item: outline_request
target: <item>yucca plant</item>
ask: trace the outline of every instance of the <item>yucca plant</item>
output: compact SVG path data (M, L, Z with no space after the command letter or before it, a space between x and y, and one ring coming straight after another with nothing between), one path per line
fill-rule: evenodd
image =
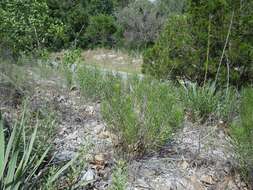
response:
M216 88L214 84L205 84L207 85L201 87L196 84L197 83L193 83L188 86L183 85L184 89L181 92L181 98L184 103L186 108L190 111L192 115L192 119L195 120L200 119L201 121L205 121L211 114L215 113L218 107L219 103L220 95L216 90Z
M0 123L0 181L0 185L1 189L5 190L9 190L21 189L29 183L39 167L42 163L46 156L49 150L49 147L38 160L35 164L36 154L32 154L32 152L36 136L37 130L37 126L36 126L29 142L27 144L27 139L23 123L23 118L20 124L16 123L13 129L9 138L5 139L5 131L2 120ZM18 126L20 127L18 131ZM22 144L23 142L23 148Z
M36 176L41 168L48 154L50 147L45 150L42 154L38 155L38 152L34 150L35 140L37 135L38 121L29 140L26 135L25 124L25 113L24 111L20 122L16 122L9 137L7 137L6 132L3 121L0 116L0 190L9 190L30 189L33 187L37 186L38 179L35 180ZM60 175L63 171L69 167L72 161L64 166L48 179L48 184L52 184Z

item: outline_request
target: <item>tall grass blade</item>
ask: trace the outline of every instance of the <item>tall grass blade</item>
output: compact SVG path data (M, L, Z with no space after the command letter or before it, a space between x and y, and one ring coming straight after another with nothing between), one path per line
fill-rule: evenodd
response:
M17 160L19 152L18 150L14 150L13 154L11 155L11 159L8 164L8 171L5 183L6 185L6 190L12 190L12 186L14 178L15 175L14 175L17 163Z
M2 170L0 174L0 179L2 179L2 177L3 177L6 165L7 165L11 150L13 146L13 143L15 139L16 133L16 129L17 125L15 125L11 134L11 136L8 142L6 150L4 155L5 159L4 157L4 162L2 168Z
M77 155L65 165L60 169L52 176L50 178L48 182L48 184L52 184L66 169L74 163L74 162L78 157L78 155Z
M29 146L26 153L26 158L24 162L24 166L25 168L29 160L31 152L32 152L33 147L37 132L38 125L36 125L36 126L33 133L30 141Z
M5 148L5 139L4 134L3 123L1 119L0 122L0 174L4 173L3 172L4 168L4 164ZM1 175L0 176L0 181L1 179Z

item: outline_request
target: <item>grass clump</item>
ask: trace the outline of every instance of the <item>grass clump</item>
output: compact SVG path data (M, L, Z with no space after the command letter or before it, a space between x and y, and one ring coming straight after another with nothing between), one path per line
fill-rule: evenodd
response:
M242 98L240 108L239 120L232 125L231 132L234 139L236 143L236 149L238 153L239 159L241 166L242 176L248 181L252 188L253 186L253 88L248 88L250 89L245 89L242 94Z
M72 164L73 160L62 167L56 166L53 174L49 172L49 167L51 160L51 147L49 143L53 134L51 129L47 134L45 131L54 126L54 120L49 116L42 119L37 114L36 118L32 118L28 113L28 109L25 105L22 111L21 118L18 118L13 127L4 121L0 114L0 189L6 190L31 189L41 189L45 184L49 189L52 185L71 164Z
M112 177L112 183L109 188L109 190L125 190L127 187L127 182L128 178L127 174L126 163L123 161L119 161L117 164L117 165L113 172Z
M48 148L37 161L35 160L36 156L35 153L32 153L37 132L37 126L36 126L32 135L29 141L27 143L27 135L26 137L24 126L22 122L18 125L17 123L14 127L9 138L5 139L5 132L2 120L0 122L0 145L1 143L0 154L0 185L1 189L5 190L12 189L12 190L17 189L25 189L25 187L28 187L28 184L33 186L34 185L32 181L33 177L45 158L49 150ZM19 145L23 142L23 147ZM17 129L19 126L19 130Z
M80 67L77 72L77 77L81 90L86 98L93 101L98 100L102 102L102 115L108 126L113 133L118 136L120 151L125 156L133 157L142 155L150 150L155 150L163 146L170 138L174 130L179 127L183 119L183 108L175 93L174 93L171 85L165 83L161 83L152 79L142 78L130 75L127 77L120 76L116 74L88 67Z
M127 154L127 156L133 157L142 155L148 151L155 150L166 144L172 135L173 131L178 127L179 127L183 119L183 110L179 102L175 97L175 95L171 90L169 85L146 79L143 80L135 78L135 79L128 80L126 87L120 86L115 86L112 96L103 102L102 110L102 114L108 125L111 130L112 131L117 134L122 152Z
M96 101L105 99L107 97L111 96L111 92L112 94L114 86L121 85L121 80L119 76L115 75L112 73L105 71L103 72L95 67L86 67L84 66L77 69L77 79L79 83L80 88L84 97L92 101Z
M204 122L211 118L215 120L220 120L224 122L224 123L228 123L232 121L238 110L237 105L238 99L236 90L232 88L229 88L225 90L217 89L215 84L208 83L203 86L198 86L195 82L186 86L185 84L180 91L181 100L183 101L185 108L190 114L192 120L195 121L199 120L202 122Z
M207 119L212 113L215 113L219 103L219 94L216 93L216 89L215 85L211 84L201 87L194 83L193 83L188 86L184 86L184 88L182 92L181 91L181 96L186 108L190 111L193 120L195 121L199 118L203 121Z

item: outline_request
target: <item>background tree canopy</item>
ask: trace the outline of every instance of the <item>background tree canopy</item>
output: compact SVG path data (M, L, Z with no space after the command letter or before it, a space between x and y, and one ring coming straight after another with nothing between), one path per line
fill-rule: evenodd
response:
M241 86L244 81L252 82L253 71L252 66L253 50L252 27L253 20L252 12L253 2L249 0L242 1L238 0L163 0L152 1L144 0L130 0L126 1L116 0L84 0L74 1L64 0L60 1L56 0L2 0L0 4L0 28L1 46L8 47L16 56L23 52L30 52L35 49L45 48L55 51L71 47L88 48L93 48L98 46L115 47L131 49L141 49L145 51L144 58L143 72L165 79L170 78L174 79L179 77L198 82L200 84L207 80L212 79L221 83L227 83Z
M253 45L252 32L253 16L251 12L253 5L252 1L210 0L192 0L188 2L185 16L174 17L174 19L169 19L166 26L154 47L147 51L144 56L144 60L143 71L159 78L173 78L180 77L203 84L203 81L211 79L222 84L229 83L240 86L243 84L252 82L253 78L252 62L253 58Z

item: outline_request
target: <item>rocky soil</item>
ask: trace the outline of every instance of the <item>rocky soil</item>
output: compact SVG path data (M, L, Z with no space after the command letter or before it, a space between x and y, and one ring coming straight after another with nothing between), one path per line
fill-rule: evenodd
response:
M170 142L160 151L146 156L141 159L135 160L128 163L129 180L127 189L132 190L214 190L221 190L225 189L232 190L247 189L246 185L242 182L239 175L236 170L237 166L233 149L231 146L230 139L223 127L210 125L199 125L185 122L183 128L176 134L174 139ZM69 90L61 84L62 79L55 76L46 80L40 78L31 71L28 72L32 79L36 79L31 82L34 87L30 99L35 110L40 106L48 105L53 106L57 116L57 134L54 141L55 159L57 161L69 160L82 151L86 150L82 160L86 163L83 168L79 180L90 184L83 189L106 190L111 182L111 174L117 158L114 152L113 144L115 140L115 136L107 130L106 125L103 121L100 114L100 103L91 103L83 99L78 89ZM15 118L18 113L17 103L11 101L6 98L16 96L15 92L9 92L5 87L1 86L0 91L0 109L8 120Z

